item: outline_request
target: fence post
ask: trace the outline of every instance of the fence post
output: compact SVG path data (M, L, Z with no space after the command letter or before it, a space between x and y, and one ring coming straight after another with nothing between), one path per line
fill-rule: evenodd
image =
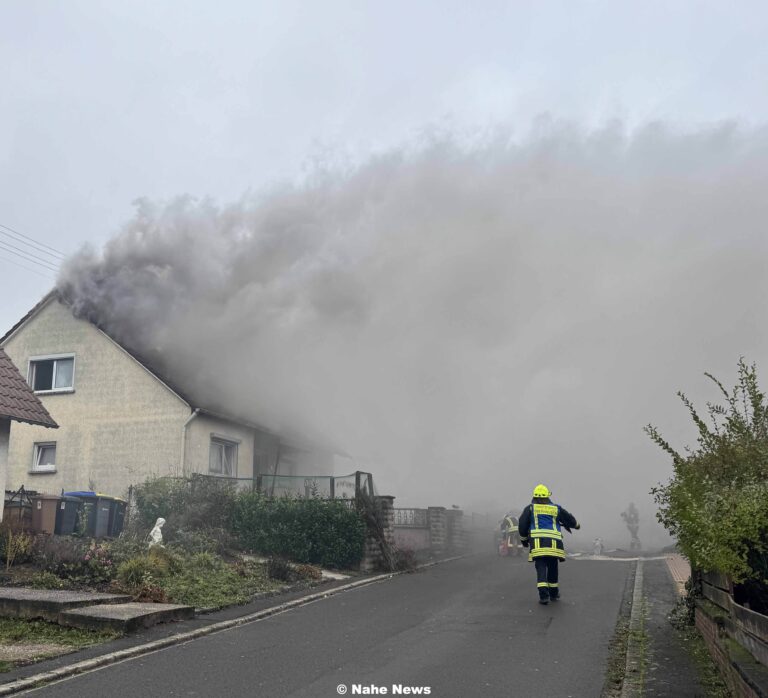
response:
M433 553L441 554L445 551L446 543L446 512L445 507L428 507L428 522L430 537L430 548Z
M335 499L335 477L331 475L329 485L330 499Z

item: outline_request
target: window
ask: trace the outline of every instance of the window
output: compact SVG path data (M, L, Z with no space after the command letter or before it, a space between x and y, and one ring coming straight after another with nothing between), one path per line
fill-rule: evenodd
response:
M237 452L238 446L236 442L229 441L219 438L212 437L210 445L209 462L209 472L230 477L235 477L237 472Z
M74 388L74 355L66 355L35 358L30 359L29 382L35 392L71 392Z
M55 472L56 456L56 442L34 443L34 455L32 468L31 472Z

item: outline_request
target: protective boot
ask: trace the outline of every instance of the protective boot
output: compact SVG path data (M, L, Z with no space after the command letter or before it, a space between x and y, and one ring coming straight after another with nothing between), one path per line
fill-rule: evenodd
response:
M550 595L548 590L540 587L539 592L539 603L544 605L548 604L550 599Z

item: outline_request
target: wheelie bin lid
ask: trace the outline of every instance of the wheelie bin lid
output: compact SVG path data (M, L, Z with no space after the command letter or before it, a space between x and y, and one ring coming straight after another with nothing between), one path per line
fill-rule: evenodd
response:
M65 496L69 496L81 498L95 498L99 495L92 491L71 491L63 493Z

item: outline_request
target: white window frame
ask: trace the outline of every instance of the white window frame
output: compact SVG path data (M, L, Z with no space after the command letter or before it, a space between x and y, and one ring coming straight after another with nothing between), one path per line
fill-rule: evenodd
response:
M239 449L240 440L234 439L217 434L210 434L209 454L208 473L215 476L236 478L237 476ZM224 448L231 447L233 451L232 473L228 474L222 471L216 471L211 469L211 450L215 445Z
M34 442L33 459L32 466L29 472L32 474L45 473L56 473L56 457L55 453L57 449L57 442L53 441L49 441L47 442ZM39 462L43 453L43 447L54 447L54 464L40 464Z
M28 381L27 381L37 395L53 394L60 393L73 393L75 389L76 359L74 353L65 353L61 354L55 354L35 356L30 357L28 363ZM56 361L65 359L72 359L72 385L67 387L54 388L43 390L34 390L34 364L45 361L54 361L52 380L52 386L56 385Z

